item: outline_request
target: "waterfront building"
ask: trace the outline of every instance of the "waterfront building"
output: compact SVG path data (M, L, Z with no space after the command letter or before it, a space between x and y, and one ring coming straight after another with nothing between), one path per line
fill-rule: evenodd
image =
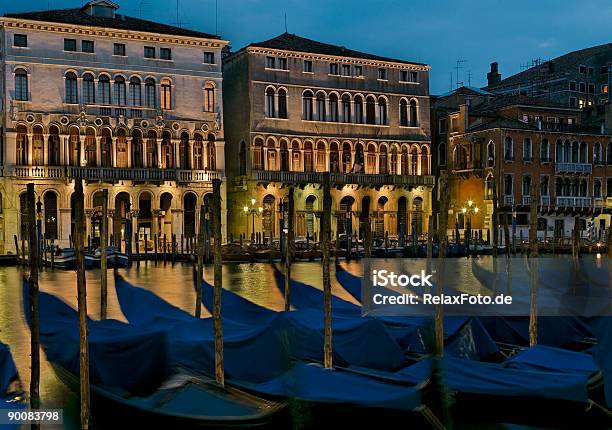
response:
M85 179L86 235L95 243L99 240L103 188L109 191L109 232L123 240L128 222L141 238L176 234L178 238L196 236L199 209L211 191L213 178L222 178L225 193L225 163L224 150L221 52L228 43L217 36L126 16L117 12L118 5L108 0L93 0L81 8L12 14L0 18L1 109L0 138L2 174L1 182L0 252L14 252L13 235L26 238L25 197L26 183L34 182L37 197L42 204L43 233L62 247L68 246L74 222L71 199L75 178ZM224 226L226 209L222 208Z
M493 186L497 189L500 229L505 216L512 231L514 221L516 242L528 239L532 190L537 191L538 211L537 227L539 239L569 238L578 218L581 236L595 240L603 238L610 224L612 207L612 146L606 123L595 126L582 124L581 109L553 102L546 97L532 97L521 95L495 95L484 89L460 88L432 100L432 131L439 178L448 184L449 200L447 233L450 237L457 228L462 238L469 222L473 231L481 232L483 239L492 238Z
M250 44L224 59L224 108L226 123L229 228L234 237L259 233L266 239L279 237L280 219L279 204L286 197L289 186L295 186L295 232L298 237L317 237L323 194L321 185L326 175L332 179L332 233L358 232L362 236L365 220L369 219L372 231L379 237L426 233L431 209L431 192L434 182L431 170L428 75L430 66L409 61L385 58L284 33L267 41Z

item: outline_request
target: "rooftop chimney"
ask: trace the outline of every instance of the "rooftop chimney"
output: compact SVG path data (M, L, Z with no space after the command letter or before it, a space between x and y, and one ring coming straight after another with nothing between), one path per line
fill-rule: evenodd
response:
M498 62L494 62L490 64L490 72L487 73L487 76L488 86L491 86L500 83L501 79L501 75L498 71Z

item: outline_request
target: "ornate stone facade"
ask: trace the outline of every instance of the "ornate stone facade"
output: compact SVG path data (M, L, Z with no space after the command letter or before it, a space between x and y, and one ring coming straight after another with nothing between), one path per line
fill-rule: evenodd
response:
M223 179L222 193L225 189L225 154L222 118L222 98L221 51L227 43L215 36L143 21L117 14L114 3L97 0L80 9L11 15L0 18L0 39L3 43L1 64L3 77L2 112L2 212L0 246L3 253L14 251L13 236L22 237L28 233L23 214L26 183L34 182L36 193L42 204L43 232L61 246L68 246L73 222L71 199L75 178L84 178L87 235L95 243L99 237L102 189L109 189L109 232L123 239L127 222L141 236L192 236L196 234L199 209L212 189L212 178ZM221 213L225 220L225 204Z

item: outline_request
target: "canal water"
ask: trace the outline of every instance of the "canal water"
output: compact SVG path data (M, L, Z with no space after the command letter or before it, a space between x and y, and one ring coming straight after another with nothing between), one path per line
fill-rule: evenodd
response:
M0 340L10 346L25 388L29 390L30 374L30 341L29 330L23 316L21 290L22 269L17 267L0 267ZM169 263L141 262L140 268L134 264L131 268L119 270L121 274L132 283L149 289L174 305L190 312L194 311L195 293L192 286L192 265L178 263L173 266ZM223 287L243 296L256 303L275 310L283 310L283 296L275 285L273 268L271 264L256 263L252 264L227 264L223 266ZM46 426L45 428L77 429L79 423L78 398L59 381L42 353L41 358L41 397L44 408L64 408L64 426ZM40 275L40 289L58 296L76 308L77 298L75 272L43 269ZM486 288L479 284L472 275L470 259L460 259L453 262L454 272L452 277L455 284L463 285L466 291L486 292ZM322 288L321 264L317 262L295 262L292 267L292 279ZM100 270L91 270L86 273L88 310L91 318L99 318L100 308ZM108 317L125 321L117 301L111 271L109 273L108 304ZM354 301L337 282L331 270L332 293L349 301ZM346 269L355 274L362 275L362 266L360 262L341 263ZM205 269L205 277L212 285L213 267L208 265ZM208 315L204 308L203 315Z

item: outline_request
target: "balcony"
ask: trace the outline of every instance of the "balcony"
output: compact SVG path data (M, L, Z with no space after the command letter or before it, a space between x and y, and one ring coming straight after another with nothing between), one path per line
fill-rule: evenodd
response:
M599 135L604 134L608 131L603 129L599 126L591 126L579 124L553 123L555 122L545 122L541 124L543 131L560 132L566 133L585 134L595 134Z
M550 196L541 196L540 199L540 204L543 206L549 206L550 204Z
M511 206L514 204L514 200L513 196L509 195L505 195L507 196L504 196L504 205L507 206Z
M556 197L556 207L580 208L588 208L592 206L592 199L589 197L569 197L566 196L562 197Z
M353 184L368 186L397 185L396 186L434 186L434 176L428 176L397 175L383 174L342 173L314 172L267 171L254 170L251 174L251 179L256 181L265 182L296 183L322 183L325 177L329 177L330 183L338 185Z
M588 163L555 163L555 173L567 173L588 174L592 174L592 164Z
M65 178L79 178L87 180L100 181L143 181L161 182L165 181L188 182L208 182L214 179L220 179L221 175L219 171L188 170L145 168L125 168L77 166L13 166L5 169L5 176L21 178L64 179Z
M531 204L531 196L528 196L524 195L523 197L522 195L522 200L521 202L523 206L527 206Z

